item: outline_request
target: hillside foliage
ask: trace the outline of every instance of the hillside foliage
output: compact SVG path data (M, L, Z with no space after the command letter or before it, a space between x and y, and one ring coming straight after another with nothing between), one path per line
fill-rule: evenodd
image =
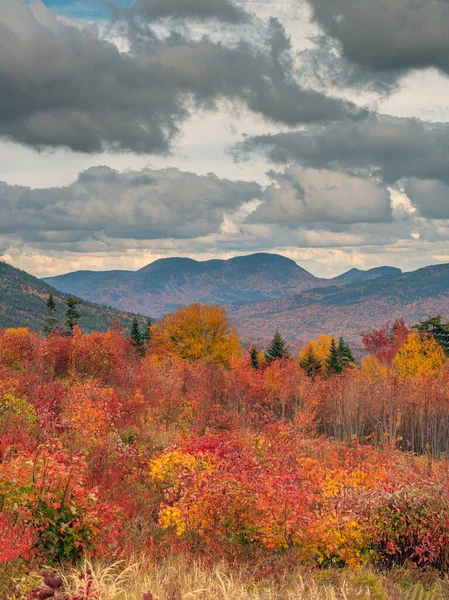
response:
M12 572L21 565L76 566L86 557L116 560L143 554L152 560L180 554L211 562L218 561L256 567L266 575L291 566L353 568L369 565L382 568L408 564L449 573L449 459L449 365L441 347L430 334L406 331L401 321L364 338L371 351L360 364L345 361L340 370L324 369L312 374L301 366L310 348L325 362L325 347L347 351L346 344L326 339L308 343L300 355L259 362L240 346L234 329L223 310L197 304L170 315L152 328L151 334L138 347L118 325L104 333L83 333L77 325L72 336L54 334L44 337L25 328L0 330L0 566Z

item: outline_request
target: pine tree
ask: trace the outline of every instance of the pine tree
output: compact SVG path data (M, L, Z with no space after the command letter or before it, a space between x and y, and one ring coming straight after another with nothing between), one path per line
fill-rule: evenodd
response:
M147 324L145 328L143 333L141 333L141 338L142 342L148 345L150 343L152 336L152 329L153 322L151 318L147 318Z
M437 315L432 317L413 326L412 328L422 333L426 333L432 336L444 350L446 356L449 356L449 323L443 323L441 315Z
M355 359L349 346L341 336L338 345L338 352L340 359L341 365L343 369L349 365L355 363Z
M139 347L141 346L143 341L138 322L137 317L134 317L134 318L131 325L129 333L129 339L132 345Z
M249 351L249 352L251 360L251 364L254 369L258 371L259 365L259 361L257 348L253 347L252 345Z
M71 296L64 302L67 307L65 315L66 319L65 323L69 330L68 334L73 337L74 327L78 324L81 314L78 308L81 302L78 298Z
M313 379L321 372L322 368L322 363L316 355L314 351L312 346L309 346L307 352L299 362L301 368L305 371L307 375Z
M339 350L334 338L332 338L331 344L328 357L326 361L326 371L328 375L340 374L343 370L340 357Z
M280 334L279 330L276 330L274 336L265 353L266 358L269 363L274 361L278 359L288 358L290 355L285 341Z
M56 308L56 304L52 294L50 294L47 300L46 305L46 310L48 314L47 318L45 320L44 326L42 330L44 334L48 336L52 334L56 333L58 321L53 315L54 315Z

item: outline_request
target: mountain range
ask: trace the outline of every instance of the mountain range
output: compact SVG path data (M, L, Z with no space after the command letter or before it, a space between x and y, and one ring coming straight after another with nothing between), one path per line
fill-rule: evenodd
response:
M265 343L272 335L277 326L286 339L298 342L323 334L343 335L353 343L360 342L360 333L394 318L404 317L407 323L416 322L434 313L449 313L449 265L443 264L405 273L395 267L383 267L367 270L352 269L333 279L317 278L288 258L273 254L260 253L226 260L213 260L201 262L186 258L172 258L158 260L138 271L115 271L103 272L81 271L44 279L48 283L63 292L73 294L90 301L158 318L168 311L195 302L225 305L237 326L243 339Z
M63 324L65 308L64 302L69 296L60 292L43 281L4 262L0 262L0 329L20 327L27 327L36 331L41 329L47 316L46 309L46 304L49 294L53 294L56 305L55 317ZM80 323L84 331L106 331L116 321L125 328L129 328L134 315L107 307L94 304L83 300L81 307L82 317Z

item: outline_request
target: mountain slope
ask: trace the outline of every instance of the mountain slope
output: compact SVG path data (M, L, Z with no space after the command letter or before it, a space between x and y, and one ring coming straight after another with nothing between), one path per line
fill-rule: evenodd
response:
M386 276L393 275L399 275L403 273L399 268L383 266L384 267L377 267L366 271L354 268L332 279L333 282L340 284L348 284L355 283Z
M304 340L322 334L343 335L353 342L360 342L360 332L383 324L386 320L404 317L407 323L413 323L432 314L440 313L449 318L449 263L425 268L416 271L372 279L347 285L335 285L324 288L309 290L304 293L275 301L246 304L233 307L232 316L244 336L252 338L268 339L277 326L288 339Z
M157 317L178 306L198 302L214 304L224 304L273 299L298 293L304 290L327 284L325 280L318 279L297 265L293 260L277 255L261 253L227 260L213 260L201 262L186 258L172 258L158 260L136 272L125 271L95 272L82 271L45 279L45 281L62 291L74 294L91 301L110 305L121 309L153 315Z
M46 300L51 292L57 305L56 316L63 323L65 307L63 303L68 296L59 292L46 283L27 273L0 261L0 330L12 327L28 327L33 330L40 330L47 315L45 309ZM122 326L129 328L133 315L83 301L81 307L82 317L80 321L81 328L85 331L104 331L111 327L113 319L117 319Z

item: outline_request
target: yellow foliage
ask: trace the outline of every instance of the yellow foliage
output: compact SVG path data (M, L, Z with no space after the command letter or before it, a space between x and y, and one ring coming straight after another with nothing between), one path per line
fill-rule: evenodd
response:
M10 393L6 393L0 401L0 414L5 413L11 413L23 418L27 422L31 425L37 421L37 415L32 405L25 399L17 397Z
M175 528L177 536L181 536L185 533L186 529L186 525L181 515L179 508L167 506L161 510L159 518L159 523L163 529L167 529L171 527Z
M388 371L388 368L380 362L376 356L371 354L364 358L360 374L361 378L366 380L372 383L373 381L386 376Z
M167 355L180 357L192 362L208 358L223 364L229 364L231 360L241 354L241 349L236 329L229 320L223 307L204 305L197 303L187 307L181 307L174 313L169 313L158 323L153 328L153 345L161 352Z
M396 371L402 378L406 379L421 375L442 375L443 367L445 360L445 355L443 350L433 337L428 335L421 335L417 333L412 333L408 337L405 343L402 345L394 359L393 364Z
M174 450L165 453L161 456L150 463L150 476L152 480L161 482L164 486L177 488L180 484L182 475L187 475L196 471L205 471L210 473L212 470L212 465L208 463L205 459L199 459L187 453L184 453L178 450Z
M342 518L342 515L332 511L322 516L322 519L314 526L314 541L305 546L306 554L313 554L319 565L324 565L347 566L353 568L360 568L366 561L367 534L361 524L352 518Z
M300 359L303 359L306 355L311 347L315 355L323 365L329 356L330 348L332 341L332 337L325 335L320 335L318 340L309 340L305 346L301 350L299 356Z
M12 336L19 337L28 337L30 334L30 330L27 328L22 327L20 328L11 328L7 329L5 333Z

